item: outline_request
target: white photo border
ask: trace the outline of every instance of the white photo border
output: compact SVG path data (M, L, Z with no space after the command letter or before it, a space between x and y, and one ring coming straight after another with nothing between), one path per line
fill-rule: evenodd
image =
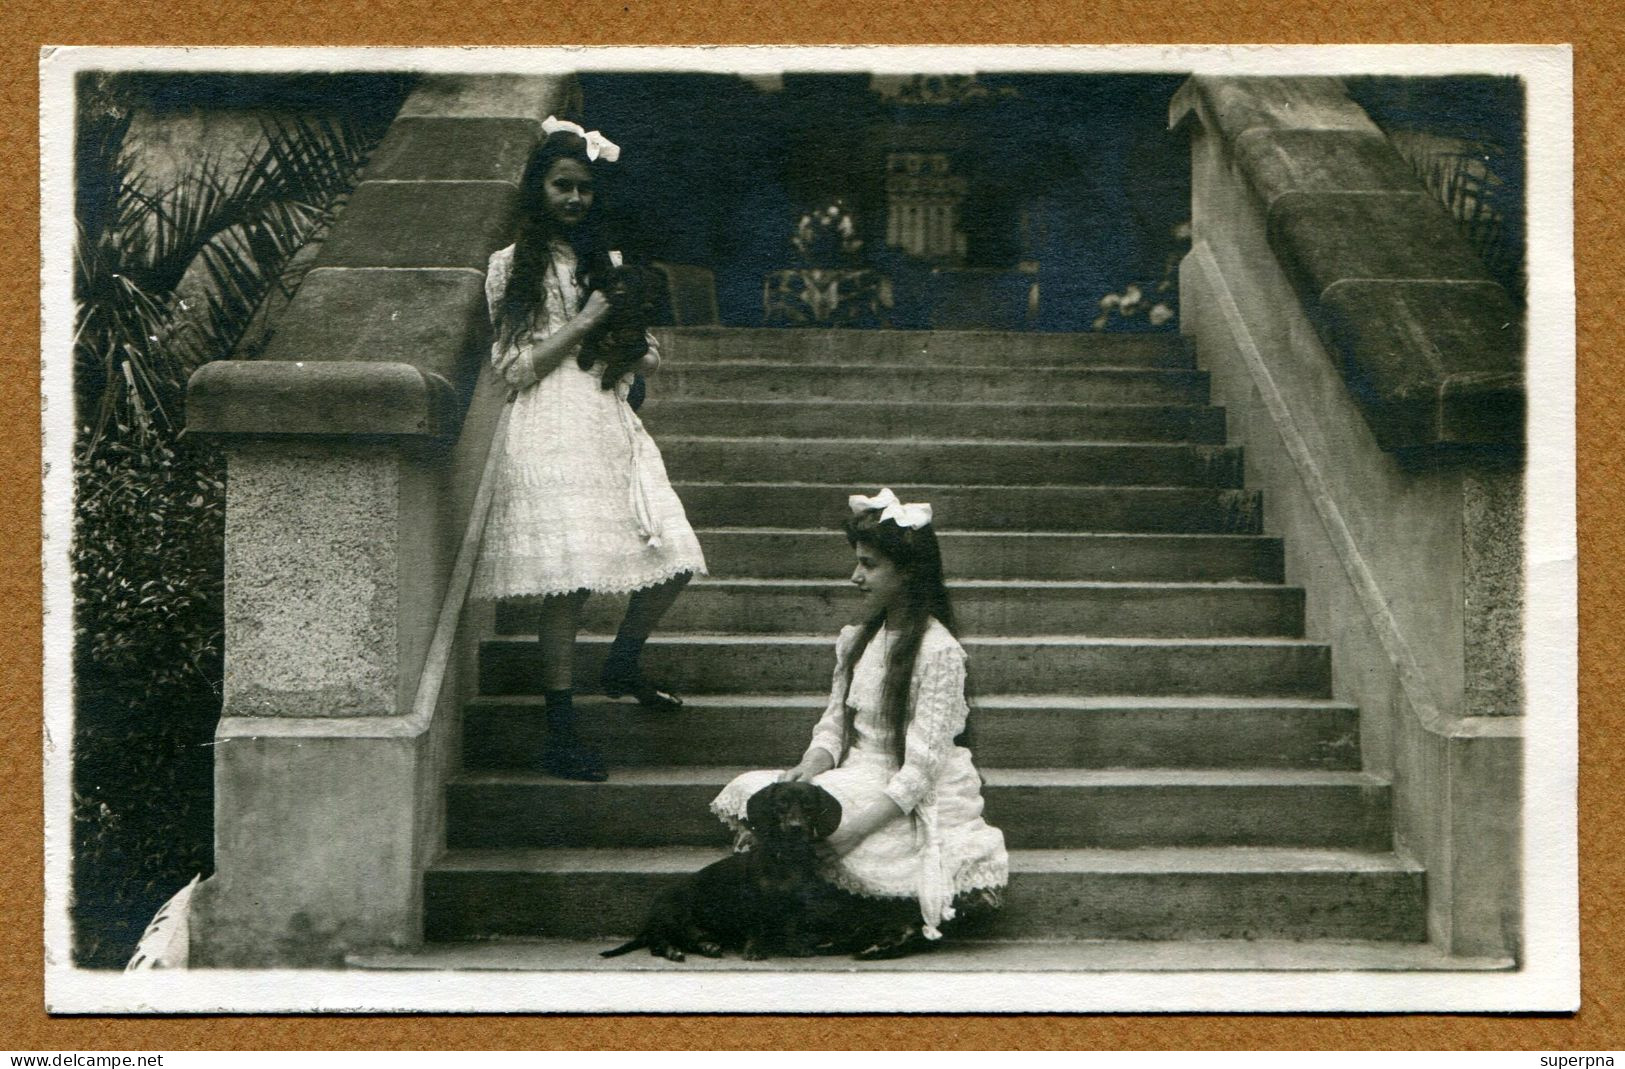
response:
M1578 714L1572 49L1566 45L953 46L456 48L52 47L41 50L40 79L44 645L45 1004L52 1013L347 1012L1258 1012L1298 1011L1415 1012L1570 1011L1579 1005L1577 784ZM531 972L197 971L117 973L75 967L69 915L71 866L72 612L68 551L72 525L73 145L74 75L92 69L133 71L547 73L602 71L962 73L1007 71L1096 73L1123 72L1258 75L1334 74L1429 75L1485 73L1517 75L1527 87L1528 427L1525 524L1525 750L1523 806L1524 965L1516 972L1099 972L799 972L790 985L779 972Z

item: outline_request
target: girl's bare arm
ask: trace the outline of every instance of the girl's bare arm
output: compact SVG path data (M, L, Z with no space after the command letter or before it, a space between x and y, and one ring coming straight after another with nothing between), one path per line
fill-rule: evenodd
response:
M849 643L856 629L853 625L842 629L836 641L836 655L829 698L824 712L814 729L811 742L797 766L780 774L780 780L809 780L835 766L842 749L845 715L846 675L846 659L849 655Z
M820 748L814 748L809 751L794 768L782 772L779 776L779 781L810 781L818 775L834 767L835 759L826 751Z
M532 333L532 344L529 351L531 369L537 381L547 376L575 351L584 340L589 331L601 321L610 309L609 303L599 291L594 291L578 314L553 333L543 336L540 332Z

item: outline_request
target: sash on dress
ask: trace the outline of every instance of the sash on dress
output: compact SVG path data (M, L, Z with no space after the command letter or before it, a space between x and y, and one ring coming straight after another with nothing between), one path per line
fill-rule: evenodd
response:
M915 828L919 857L917 891L923 924L922 933L929 941L943 938L939 925L954 918L955 911L951 903L954 896L953 882L946 870L943 854L938 816L936 790L932 789L915 808Z
M644 475L644 435L640 433L641 422L628 403L617 403L621 424L627 433L631 454L632 469L629 481L630 506L640 534L646 541L648 548L657 549L662 545L662 529L654 515ZM616 390L619 401L625 401L625 385L618 385Z

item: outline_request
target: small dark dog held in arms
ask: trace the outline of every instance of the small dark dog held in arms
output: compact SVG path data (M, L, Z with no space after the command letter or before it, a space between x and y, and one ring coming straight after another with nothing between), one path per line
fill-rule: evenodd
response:
M586 291L601 291L610 304L610 310L601 323L593 329L581 346L577 359L581 370L589 370L601 360L606 365L600 381L604 389L611 389L627 372L635 369L648 349L645 332L661 319L665 301L665 277L655 268L631 265L616 266L606 261L592 268L585 280Z
M805 956L820 952L830 932L838 930L842 900L847 896L818 878L817 843L835 831L841 819L840 803L824 789L807 782L779 782L758 791L748 802L746 821L756 841L750 849L715 862L660 895L653 904L639 936L601 955L610 958L647 946L651 954L681 963L688 952L719 958L725 951L736 950L751 961L776 955Z

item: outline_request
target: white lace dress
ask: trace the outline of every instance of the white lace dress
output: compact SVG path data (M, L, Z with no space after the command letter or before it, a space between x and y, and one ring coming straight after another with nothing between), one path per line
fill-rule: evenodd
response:
M681 504L670 485L658 449L625 399L632 377L630 373L613 391L600 388L601 367L582 371L573 352L541 380L519 391L512 403L504 437L492 447L500 450L491 505L471 593L482 599L558 594L584 589L610 594L648 587L685 572L705 574L705 560ZM575 313L581 301L574 279L576 259L568 243L555 241L544 278L547 336L561 328ZM512 245L490 256L485 291L490 308L498 309L507 286L514 253ZM493 361L500 353L501 339L493 343Z
M838 638L832 690L826 710L815 728L809 750L821 749L840 764L813 780L834 795L848 815L884 795L899 805L905 816L881 827L840 859L827 865L822 875L837 886L868 897L917 897L926 936L936 938L940 922L951 918L954 895L981 889L999 890L1008 883L1008 858L1002 833L984 821L980 779L968 750L953 743L967 721L964 651L945 626L933 619L921 644L910 686L911 713L902 765L894 757L893 733L881 708L886 649L892 637L882 628L859 658L847 693L846 664L861 629L845 627ZM742 829L749 797L777 779L778 770L745 772L727 785L711 804L712 811L735 831ZM844 705L849 702L854 710L852 738L843 761Z

